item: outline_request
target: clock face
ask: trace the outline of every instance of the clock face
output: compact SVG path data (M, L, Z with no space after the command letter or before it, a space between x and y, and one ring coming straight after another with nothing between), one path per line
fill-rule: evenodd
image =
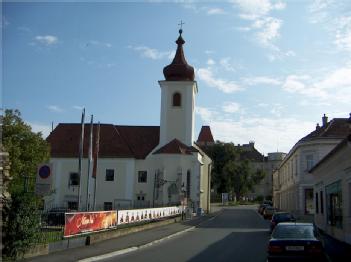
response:
M40 178L45 179L46 179L50 176L51 172L50 167L48 165L44 165L42 166L41 166L39 170L39 174Z

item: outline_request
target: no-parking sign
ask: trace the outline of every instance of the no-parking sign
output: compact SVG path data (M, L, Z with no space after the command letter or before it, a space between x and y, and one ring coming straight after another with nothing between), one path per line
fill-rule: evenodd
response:
M38 166L38 167L36 179L36 191L35 189L36 194L41 195L45 195L49 194L51 190L52 180L53 175L52 172L52 165L50 164L42 164Z

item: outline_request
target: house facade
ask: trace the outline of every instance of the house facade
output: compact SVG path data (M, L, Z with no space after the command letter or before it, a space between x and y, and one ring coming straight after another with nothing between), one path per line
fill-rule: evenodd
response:
M98 158L94 166L96 176L92 177L88 175L89 137L91 125L85 125L82 167L82 178L79 177L78 169L79 143L82 129L80 124L59 124L52 132L47 139L51 147L51 163L54 176L51 194L45 197L45 204L47 208L54 206L67 207L71 209L88 210L105 210L153 207L186 204L195 211L200 207L207 213L210 207L210 181L211 159L203 152L194 139L195 111L195 99L198 89L193 67L187 64L183 49L184 42L181 29L177 42L177 50L172 63L163 69L165 80L159 81L159 85L161 89L161 113L160 126L127 126L108 124L92 124L93 142L99 137L99 145Z
M322 119L322 126L317 125L315 130L297 142L284 159L274 175L274 205L278 208L291 212L298 216L311 215L315 213L313 199L314 177L308 172L312 167L332 150L338 143L345 138L350 131L348 123L348 118L335 118L328 122L328 118L324 115Z
M314 177L314 204L315 214L314 219L316 226L328 234L341 241L343 241L351 245L351 133L319 162L310 170L310 174Z

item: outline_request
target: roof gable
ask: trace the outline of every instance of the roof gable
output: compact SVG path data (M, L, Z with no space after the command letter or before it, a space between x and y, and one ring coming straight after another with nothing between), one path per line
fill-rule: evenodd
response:
M157 150L157 151L152 154L175 154L190 155L194 152L198 152L199 151L195 148L191 146L188 146L184 144L177 139L173 139L173 140Z

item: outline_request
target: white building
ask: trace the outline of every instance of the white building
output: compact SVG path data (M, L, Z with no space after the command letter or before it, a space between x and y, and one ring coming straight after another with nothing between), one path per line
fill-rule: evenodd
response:
M84 154L82 174L82 178L79 182L78 167L79 144L81 131L81 124L59 124L47 139L51 146L51 162L53 166L54 181L52 194L46 197L46 206L67 206L73 209L77 207L79 191L81 196L79 209L109 209L147 207L180 204L181 200L186 197L188 205L196 209L200 207L209 212L209 204L211 159L200 149L194 141L195 107L195 97L198 91L197 83L194 79L194 69L186 62L183 51L184 42L181 29L177 42L177 51L171 64L165 67L163 71L166 80L158 81L161 88L161 113L160 126L125 126L109 124L101 124L100 130L99 157L97 167L96 178L90 178L89 184L87 177L89 137L89 125L85 125ZM94 142L96 139L97 125L93 125Z
M315 214L314 219L316 226L328 234L341 241L346 242L351 245L351 133L318 163L309 171L315 179L314 190L314 202ZM351 116L350 118L350 126L351 124Z
M333 149L341 140L345 138L350 131L347 118L336 118L328 122L328 118L324 115L322 119L323 126L317 126L315 130L297 142L282 162L277 172L273 177L277 181L273 181L275 206L281 209L293 212L296 216L309 215L314 213L313 197L314 177L307 172L319 161Z

